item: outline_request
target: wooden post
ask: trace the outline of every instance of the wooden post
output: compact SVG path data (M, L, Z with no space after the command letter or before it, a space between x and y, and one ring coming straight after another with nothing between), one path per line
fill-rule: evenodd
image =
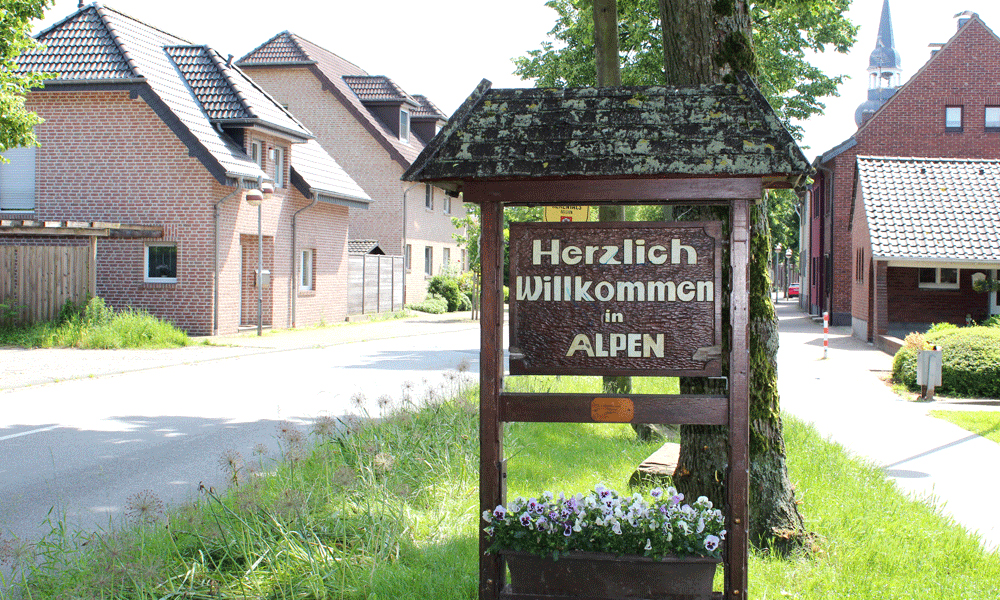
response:
M499 416L499 403L503 374L503 254L503 202L479 202L481 209L481 344L480 373L480 512L490 510L505 502L503 480L503 426ZM482 531L483 524L477 515L480 549L479 600L496 600L504 584L504 565L500 556L485 553L492 540ZM482 199L466 193L467 201L477 202Z
M730 393L729 404L730 452L726 489L727 499L727 534L725 542L725 599L740 600L747 597L747 584L749 455L749 290L750 203L746 200L733 200L732 205L731 259L732 277L732 291L730 309L732 336L730 367Z

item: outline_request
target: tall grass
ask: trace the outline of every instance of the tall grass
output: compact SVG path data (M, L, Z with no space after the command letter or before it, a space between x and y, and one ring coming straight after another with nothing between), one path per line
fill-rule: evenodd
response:
M164 348L185 346L190 343L187 334L170 323L154 317L143 311L130 308L116 311L107 306L101 298L91 298L82 308L69 303L63 308L57 321L24 326L8 324L0 327L0 344L36 348L71 347L89 349Z
M175 599L377 599L466 600L476 597L478 570L478 416L475 391L466 390L460 375L454 373L447 387L423 398L377 399L388 415L379 421L361 417L318 418L308 435L286 423L276 432L281 454L271 455L261 446L249 460L231 451L218 460L232 485L228 491L204 490L195 504L166 512L152 493L136 495L126 503L127 521L114 530L91 535L69 533L55 520L52 535L32 546L0 541L0 560L19 560L24 579L18 585L23 598ZM810 528L818 535L816 552L784 560L754 551L750 559L750 587L753 598L962 599L993 600L1000 596L1000 556L984 552L976 540L924 502L903 498L877 468L850 459L841 448L819 438L815 430L789 419L785 426L790 472ZM624 490L633 467L657 446L637 441L628 425L510 424L505 430L510 494L532 495L543 489L580 491L600 482ZM580 391L600 384L588 379L511 378L510 388ZM636 383L644 391L653 393L664 380Z

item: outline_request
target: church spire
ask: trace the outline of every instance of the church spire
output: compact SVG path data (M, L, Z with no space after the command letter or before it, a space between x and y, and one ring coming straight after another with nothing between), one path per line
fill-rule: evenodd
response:
M884 0L881 14L878 34L874 50L871 54L868 68L869 82L868 99L857 108L855 115L856 124L860 127L885 101L889 99L901 85L901 62L899 53L895 50L890 10L889 0Z

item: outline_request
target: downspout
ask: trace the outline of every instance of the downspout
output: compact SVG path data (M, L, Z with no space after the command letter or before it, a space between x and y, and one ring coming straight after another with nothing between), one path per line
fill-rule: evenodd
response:
M827 281L827 271L825 263L821 262L822 266L821 274L825 284L829 291L829 305L825 307L819 303L821 313L825 310L829 312L832 322L833 314L833 297L834 293L833 280L835 251L835 247L833 238L835 210L834 195L834 173L832 169L817 164L817 169L825 173L826 187L824 213L828 205L830 216L829 220L830 236L830 277ZM826 240L825 231L825 227L820 230L821 237L820 242L820 255L822 258L823 250Z
M214 282L213 322L212 335L218 335L219 315L219 262L218 258L219 240L218 222L219 218L219 208L221 204L243 189L243 177L237 179L237 188L218 201L214 203L213 210L214 245L213 260Z
M410 191L419 185L427 185L418 182L413 184L404 191L403 195L402 226L402 249L404 258L403 289L403 306L405 307L407 298L406 297L407 268L406 261L407 229L407 196ZM411 253L410 259L412 262L412 251Z
M311 203L293 213L291 220L292 276L291 305L291 327L296 328L296 301L299 283L298 279L299 273L295 267L298 259L297 250L297 239L296 235L297 219L298 214L306 210L315 206L318 202L319 193L311 189L313 199ZM313 276L315 279L315 272Z

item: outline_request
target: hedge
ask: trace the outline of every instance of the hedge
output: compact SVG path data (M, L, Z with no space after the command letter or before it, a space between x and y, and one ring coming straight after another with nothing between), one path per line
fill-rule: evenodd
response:
M942 385L937 391L967 397L1000 398L1000 328L979 326L938 330L924 336L927 346L940 346L942 350ZM918 389L916 382L917 348L903 347L896 353L893 363L893 377L896 382L905 384L911 389Z

